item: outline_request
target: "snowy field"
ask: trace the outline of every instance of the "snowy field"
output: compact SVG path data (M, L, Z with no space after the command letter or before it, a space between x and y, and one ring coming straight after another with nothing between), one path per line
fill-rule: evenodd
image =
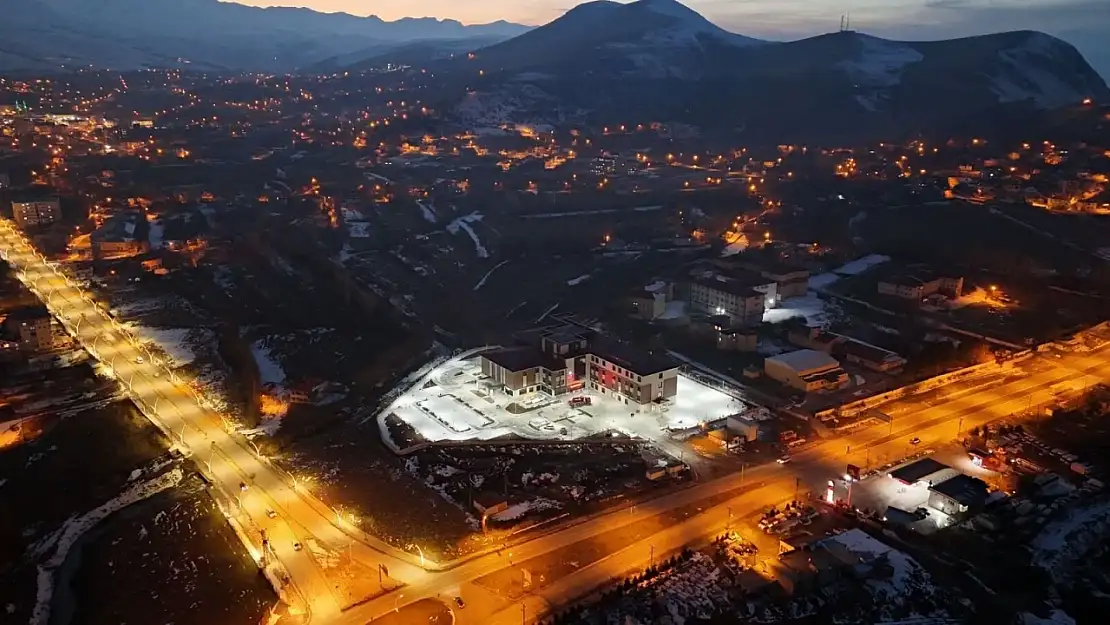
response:
M259 370L260 379L263 384L275 387L279 387L283 385L285 381L285 374L280 364L272 357L270 349L266 347L262 341L255 341L252 345L252 353Z
M622 403L611 394L603 395L597 391L582 390L573 395L591 397L592 405L575 408L568 405L569 395L553 399L541 394L519 398L512 398L482 379L479 358L473 357L461 360L452 359L432 370L424 382L398 397L383 414L393 413L416 429L426 439L432 441L457 440L487 440L510 434L529 439L574 440L608 431L617 431L627 435L654 441L665 439L669 430L682 430L696 426L701 422L721 418L744 411L747 407L735 398L681 375L678 379L677 396L672 404L653 411L636 412L634 406ZM515 402L524 410L519 414L512 413L506 407Z
M818 297L817 292L810 291L804 296L782 300L776 308L764 310L763 323L778 323L794 317L804 317L807 326L825 328L829 323L830 312L834 309L834 305Z

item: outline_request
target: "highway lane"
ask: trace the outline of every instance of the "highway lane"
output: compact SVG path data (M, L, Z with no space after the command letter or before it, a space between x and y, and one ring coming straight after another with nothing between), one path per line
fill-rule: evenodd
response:
M289 486L282 475L225 430L216 415L200 408L188 393L172 383L150 362L135 362L141 352L125 338L117 325L25 248L16 260L29 282L37 285L86 345L113 368L141 402L153 408L167 429L173 431L228 492L234 493L241 480L253 484L242 498L242 512L234 515L247 526L267 530L275 555L291 573L298 588L310 598L314 619L359 623L447 589L459 587L507 566L503 556L484 555L442 573L425 573L408 560L392 558L358 541L351 546L358 561L371 564L386 563L394 577L411 584L401 592L376 599L341 614L324 576L306 550L294 551L291 542L313 535L334 545L347 545L350 528ZM863 463L866 451L873 457L896 457L908 451L908 435L920 436L924 445L954 438L957 420L964 430L1051 398L1054 387L1062 383L1086 383L1107 378L1110 368L1103 351L1063 357L1053 368L898 415L892 427L884 424L828 441L796 454L791 465L754 467L747 471L747 483L764 485L653 537L650 544L681 546L685 540L706 535L704 527L725 526L721 511L730 506L737 516L792 497L797 479L814 488L841 471L846 462ZM517 563L565 549L604 532L740 487L744 477L730 476L639 505L630 513L626 508L511 547ZM538 613L545 603L560 604L622 572L644 566L643 543L616 553L536 592L536 606L525 606L527 613ZM471 622L486 617L477 610L466 610L464 619ZM278 519L268 519L266 508L278 511ZM21 245L5 237L4 247Z
M191 393L171 379L171 374L162 370L150 353L131 342L125 330L62 274L58 273L5 221L0 227L0 247L19 275L81 343L118 378L136 402L156 416L162 427L206 469L210 478L235 501L229 514L259 544L264 530L270 547L265 555L256 545L251 549L253 558L276 557L293 581L315 620L328 621L337 615L341 606L328 580L305 544L312 536L337 549L351 542L345 522L306 494L295 491L286 480L285 476L247 447L248 443L229 434L220 417L201 407ZM378 563L387 564L392 577L407 581L421 578L425 572L407 561L380 552L358 542L357 558L375 570ZM240 483L248 484L246 491L240 491ZM268 510L277 511L276 517L271 519ZM296 542L305 548L295 549Z
M637 505L633 511L619 510L512 547L516 564L562 550L569 552L577 543L669 510L698 503L721 492L758 484L762 485L641 542L555 582L524 600L526 614L540 614L544 605L562 605L611 578L646 566L651 544L659 550L681 548L683 541L713 535L703 528L725 528L730 512L737 517L792 499L799 482L806 490L819 491L827 480L840 476L849 462L863 466L866 454L873 460L903 458L914 450L952 442L959 426L963 432L1007 416L1053 398L1053 388L1061 384L1087 383L1110 379L1110 346L1082 357L1066 358L1060 365L1022 378L1017 371L1014 378L932 405L919 406L899 416L893 428L885 423L820 443L793 455L792 461L785 466L774 464L752 467L742 475L728 476ZM505 559L488 555L436 576L426 584L408 588L399 605L405 605L410 597L423 597L447 588L458 588L507 566ZM344 615L344 623L363 623L395 607L384 598L369 602ZM461 623L480 623L490 616L471 607L457 615ZM520 622L519 604L503 608L506 622ZM911 446L908 439L915 436L922 440L918 447Z

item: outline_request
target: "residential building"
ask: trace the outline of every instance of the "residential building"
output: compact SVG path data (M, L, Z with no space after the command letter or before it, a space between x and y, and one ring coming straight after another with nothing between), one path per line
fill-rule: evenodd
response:
M717 348L726 351L755 352L758 348L758 336L756 332L747 328L736 328L729 327L720 329L717 335Z
M20 349L24 351L45 351L54 347L54 336L51 315L44 306L28 306L11 312L4 321L10 333L18 338Z
M135 236L137 224L125 216L110 219L90 235L90 242L93 259L107 259L132 257L149 252L149 244L145 237L139 238Z
M773 262L743 261L740 266L757 273L763 277L776 283L778 299L783 300L795 297L805 296L807 294L810 275L810 271L802 267L789 265L777 260Z
M59 199L55 198L43 200L17 201L12 201L13 218L19 228L25 228L49 224L59 220L61 215Z
M485 352L480 357L482 372L511 396L526 396L537 392L556 397L586 388L605 394L611 393L624 402L639 406L645 406L666 401L677 394L678 363L669 357L643 350L605 337L591 328L565 319L558 325L535 329L520 334L518 338L529 344Z
M765 310L767 295L742 282L717 276L693 278L689 286L691 307L695 310L710 315L720 315L727 316L732 324L738 326L758 325L762 320Z
M649 285L632 291L628 297L629 306L634 317L645 320L652 321L662 317L667 311L667 305L673 298L673 286L661 279Z
M0 189L5 189L11 187L11 181L9 175L5 173L0 172Z
M838 361L826 353L809 349L803 349L767 358L764 362L764 372L768 377L788 386L807 393L840 388L848 383L848 375L841 367Z
M924 273L922 274L903 274L891 276L881 279L878 283L878 293L920 302L927 296L939 293L955 298L961 297L963 288L963 277L953 277L935 276Z

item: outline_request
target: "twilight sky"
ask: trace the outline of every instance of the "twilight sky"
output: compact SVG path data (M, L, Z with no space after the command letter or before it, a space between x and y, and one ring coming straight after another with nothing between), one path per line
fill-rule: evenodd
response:
M1040 30L1062 38L1077 46L1104 77L1110 79L1110 0L682 0L686 4L725 29L745 35L772 40L795 39L837 30L841 14L850 10L854 29L885 37L905 39L936 39L1018 29ZM536 26L551 21L581 0L238 0L244 4L259 6L302 6L329 12L342 11L357 15L374 14L389 21L407 16L451 18L467 23L483 23L501 19Z

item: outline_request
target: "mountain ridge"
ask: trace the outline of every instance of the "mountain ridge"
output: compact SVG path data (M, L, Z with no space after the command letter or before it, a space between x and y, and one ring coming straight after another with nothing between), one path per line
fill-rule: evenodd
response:
M477 46L526 32L528 27L503 21L465 26L457 21L432 18L407 18L390 22L374 16L361 17L343 13L321 13L309 9L281 7L260 8L215 0L21 0L20 9L0 20L0 71L54 71L86 66L124 70L152 67L188 67L224 70L264 70L291 71L376 46L400 45L415 41L476 39Z

